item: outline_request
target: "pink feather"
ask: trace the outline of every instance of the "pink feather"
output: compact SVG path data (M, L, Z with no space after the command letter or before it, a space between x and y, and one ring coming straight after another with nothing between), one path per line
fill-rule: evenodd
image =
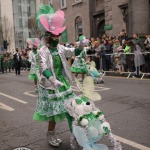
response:
M34 42L30 39L27 39L26 42L30 45L34 44L32 43Z
M41 15L39 21L40 19L40 21L44 28L48 31L50 31L49 25L47 19L45 15Z

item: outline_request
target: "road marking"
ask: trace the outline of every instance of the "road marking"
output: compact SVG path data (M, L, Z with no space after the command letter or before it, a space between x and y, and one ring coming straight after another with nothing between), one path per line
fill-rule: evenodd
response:
M104 88L106 87L95 86L95 88L101 88L99 89Z
M112 88L99 87L95 87L95 91L94 89L94 91L99 92L97 91L102 91L109 90ZM82 92L77 88L79 87L73 86L70 87L74 90L72 91ZM96 88L100 88L98 89L96 89Z
M106 78L114 78L119 79L117 78L122 79L127 79L127 77L114 76L103 76ZM128 78L128 80L141 80L141 78L134 78L130 77L132 78ZM142 80L150 81L148 77L148 79L145 78L143 79Z
M113 136L119 141L123 143L131 146L140 150L150 150L150 148L147 147L143 145L137 143L123 138L116 135Z
M110 90L112 88L102 88L99 90L94 90L97 91L101 91Z
M0 108L8 111L13 111L16 110L12 108L5 104L1 102L0 103Z
M16 101L21 103L25 104L28 103L24 101L19 99L6 94L0 92L0 95L4 96Z
M38 97L38 95L31 94L31 92L36 92L34 91L26 91L28 92L24 92L23 94L33 97Z

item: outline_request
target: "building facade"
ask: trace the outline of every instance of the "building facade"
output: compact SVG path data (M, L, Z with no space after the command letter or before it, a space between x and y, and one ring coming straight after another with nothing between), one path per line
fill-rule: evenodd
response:
M12 11L13 13L12 1L6 0L5 1L1 0L0 1L0 19L1 23L0 21L1 27L1 34L4 34L1 37L1 41L2 41L0 46L2 49L3 45L3 41L7 41L9 43L8 47L8 51L11 51L15 49L15 42L14 35L13 20L13 15ZM10 39L11 37L11 41L9 41ZM11 26L11 30L10 28ZM5 18L7 19L4 19Z
M150 4L149 0L43 0L42 2L43 4L47 3L52 4L54 8L58 9L62 9L65 13L65 20L66 18L65 24L67 27L68 42L74 42L77 38L80 33L82 33L88 38L93 37L97 37L102 35L105 33L111 36L117 36L119 32L123 30L124 29L128 35L128 36L132 36L133 33L137 33L140 35L144 35L150 32Z
M7 40L8 44L9 43L8 47L8 51L15 51L15 48L23 49L27 47L26 39L32 36L31 30L28 27L28 21L31 17L35 17L36 13L38 9L41 4L40 0L0 0L0 19L3 30L5 27L5 26L3 18L7 18L8 23L9 21L9 26L11 27L11 31L10 29L8 30L9 34L8 33L6 37L5 34L4 30L3 32L3 40ZM9 37L11 37L11 41L10 39ZM2 44L1 47L3 46Z
M0 0L0 27L2 26L4 27L0 37L0 47L3 47L3 41L7 41L9 43L8 48L9 51L15 51L15 48L23 49L26 48L27 44L25 41L27 37L34 37L30 28L29 30L28 22L30 18L34 18L41 4L51 4L56 9L62 9L65 13L65 24L67 27L65 34L61 34L67 36L68 42L75 42L80 34L84 34L88 38L93 37L97 37L101 36L105 33L111 36L116 36L123 28L130 37L134 33L139 33L140 35L144 35L150 32L150 0Z

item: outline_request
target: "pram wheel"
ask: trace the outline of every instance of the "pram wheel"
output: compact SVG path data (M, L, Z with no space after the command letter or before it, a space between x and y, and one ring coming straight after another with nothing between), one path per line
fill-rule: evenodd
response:
M99 84L103 84L104 82L105 81L101 80L100 79Z

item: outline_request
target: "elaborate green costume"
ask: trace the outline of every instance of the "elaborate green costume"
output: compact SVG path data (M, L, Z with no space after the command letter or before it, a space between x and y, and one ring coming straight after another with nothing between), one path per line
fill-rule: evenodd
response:
M38 55L37 50L32 50L29 54L29 62L31 62L30 74L29 74L28 78L31 80L37 80L38 78L36 73L39 68L38 63Z
M33 116L34 121L35 120L42 121L51 121L58 122L63 120L67 118L66 110L65 110L64 106L64 102L69 99L74 97L75 96L72 91L72 90L64 77L62 70L63 66L62 67L62 62L57 49L51 50L53 49L50 49L50 53L52 57L53 63L54 72L56 76L56 79L60 81L60 82L64 84L65 85L60 87L56 90L46 89L41 86L40 85L38 90L39 94L38 101L37 105L36 110ZM48 70L43 71L43 75L47 78L49 78L52 74L53 73Z
M79 50L77 47L75 50L75 55L76 57L71 67L71 72L76 73L87 73L86 62L85 61L86 57L85 52L84 50Z

